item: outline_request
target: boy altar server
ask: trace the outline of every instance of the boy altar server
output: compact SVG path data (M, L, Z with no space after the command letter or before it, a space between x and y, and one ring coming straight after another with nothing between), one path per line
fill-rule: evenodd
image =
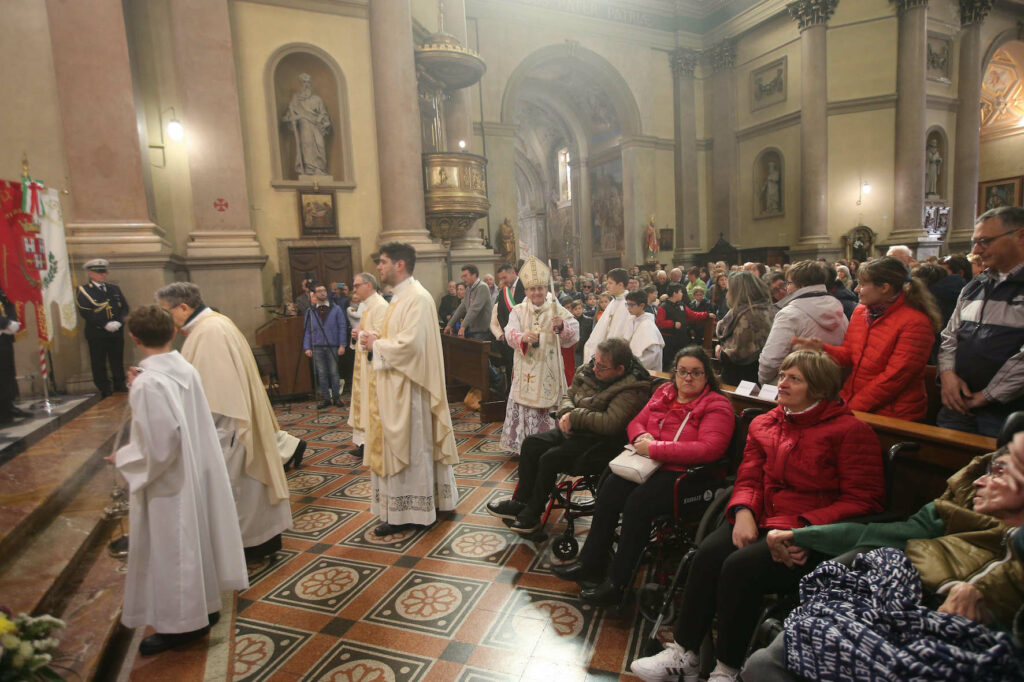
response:
M178 352L169 349L176 330L170 313L153 304L136 310L127 323L131 338L145 356L140 365L142 372L133 380L129 397L132 410L131 441L111 456L130 490L130 543L122 622L130 628L152 625L157 633L142 639L140 654L152 655L204 636L219 616L221 590L247 589L248 579L237 515L232 499L230 483L210 411L198 373Z

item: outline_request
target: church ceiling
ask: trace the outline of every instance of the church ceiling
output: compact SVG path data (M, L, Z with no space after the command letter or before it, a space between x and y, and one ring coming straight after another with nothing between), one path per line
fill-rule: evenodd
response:
M1024 82L1022 78L1021 59L1024 55L1024 44L1011 44L1010 48L998 49L987 67L982 83L981 104L981 135L982 139L1004 136L1021 132L1024 121Z
M525 5L650 29L670 31L682 31L700 34L705 33L748 9L774 0L500 0L501 2Z

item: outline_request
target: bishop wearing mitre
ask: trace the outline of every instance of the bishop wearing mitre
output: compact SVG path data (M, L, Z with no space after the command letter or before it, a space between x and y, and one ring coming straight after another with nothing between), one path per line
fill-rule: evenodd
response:
M523 440L528 436L554 429L556 424L550 413L556 409L567 388L563 348L571 348L579 339L579 323L572 314L559 304L549 290L551 279L550 268L532 255L519 271L527 297L510 311L508 323L504 330L505 341L514 351L513 379L500 444L506 450L518 455Z
M359 450L352 453L361 456L365 453L365 436L370 420L371 407L377 412L376 376L371 367L369 355L357 341L355 352L353 369L349 423L352 428L352 440ZM359 325L352 331L358 340L358 334L378 331L389 303L379 294L376 278L369 273L360 273L353 278L353 293L361 297L359 308Z
M452 467L458 460L444 378L444 365L436 310L432 296L413 276L417 252L412 246L397 241L381 245L377 268L382 284L392 287L393 296L378 330L361 334L361 346L372 355L380 418L370 421L364 456L371 472L372 497L371 509L383 522L373 532L382 537L412 527L424 527L435 522L437 510L454 510L459 499Z

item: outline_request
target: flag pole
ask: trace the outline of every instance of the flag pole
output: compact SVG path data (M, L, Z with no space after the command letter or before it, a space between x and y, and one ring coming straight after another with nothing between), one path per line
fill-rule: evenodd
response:
M54 407L62 402L55 397L52 401L49 396L48 385L48 367L46 355L46 350L41 341L37 338L39 345L39 356L43 390L43 400L31 405L30 409L35 412L44 412L48 414L52 414Z

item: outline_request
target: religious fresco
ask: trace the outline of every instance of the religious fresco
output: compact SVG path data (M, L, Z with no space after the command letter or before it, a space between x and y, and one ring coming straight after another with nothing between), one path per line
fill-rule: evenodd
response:
M590 174L592 230L592 247L595 252L621 252L625 250L622 175L622 162L620 157L603 164L591 167Z
M1016 132L1020 121L1024 116L1024 83L1021 78L1021 68L1006 49L998 49L986 69L982 82L981 97L981 138L997 136L1001 133Z

